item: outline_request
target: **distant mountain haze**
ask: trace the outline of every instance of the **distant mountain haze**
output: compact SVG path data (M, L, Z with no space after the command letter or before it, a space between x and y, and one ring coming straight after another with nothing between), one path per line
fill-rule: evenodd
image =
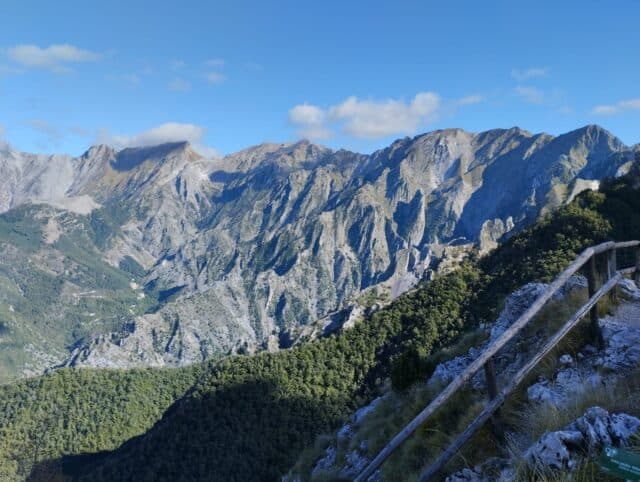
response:
M0 242L0 334L1 379L38 373L54 365L113 367L183 365L214 356L287 346L305 333L305 327L354 303L364 290L376 287L394 297L423 280L449 247L475 243L483 250L491 249L499 240L573 198L581 189L596 188L600 179L624 173L636 151L599 126L589 126L558 136L533 134L517 128L472 133L459 129L447 129L402 139L370 155L331 149L303 141L292 144L263 144L214 160L204 159L186 142L117 151L105 145L95 146L79 157L34 155L5 148L0 151Z

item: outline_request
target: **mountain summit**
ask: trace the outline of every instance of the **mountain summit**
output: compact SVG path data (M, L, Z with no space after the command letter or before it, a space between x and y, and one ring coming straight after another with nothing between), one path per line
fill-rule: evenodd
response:
M309 325L350 305L365 290L373 288L395 297L429 275L435 263L455 246L474 243L484 250L575 196L580 190L596 186L600 179L623 172L631 162L631 150L612 134L597 126L588 126L563 135L533 134L517 128L472 133L459 129L446 129L400 140L370 155L330 149L304 141L291 144L262 144L211 162L200 157L186 142L117 151L107 146L94 146L80 157L35 155L11 151L0 153L0 211L22 210L24 224L54 219L57 227L38 231L37 256L61 250L71 235L70 226L89 225L94 237L83 241L82 248L114 270L135 267L136 285L144 286L146 296L158 302L144 313L129 305L130 314L115 331L112 324L93 323L88 329L80 314L77 323L84 327L82 337L70 334L55 360L78 365L109 366L180 365L227 353L285 346L307 331ZM11 237L1 241L26 259L35 256ZM20 314L13 311L7 325L9 339ZM70 281L62 268L53 273L62 284ZM12 275L7 282L19 286L21 280ZM38 321L34 321L30 333L38 333ZM51 360L37 364L36 370L45 368ZM82 281L73 280L81 293ZM35 354L44 349L34 345Z

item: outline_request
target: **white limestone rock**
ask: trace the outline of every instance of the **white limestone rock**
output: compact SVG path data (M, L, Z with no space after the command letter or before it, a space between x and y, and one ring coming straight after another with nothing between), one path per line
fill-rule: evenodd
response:
M577 462L575 454L581 449L584 442L584 438L582 433L578 431L561 430L544 434L538 442L526 452L524 457L528 464L536 468L556 470L573 470L577 466Z
M615 317L608 316L600 320L600 324L605 345L604 355L602 357L601 366L606 369L616 372L636 367L640 365L640 325L631 326L628 321L620 320ZM640 315L640 309L636 309L635 313Z
M549 387L549 381L544 381L536 383L527 388L527 399L532 402L545 403L550 403L554 405L559 405L564 398L557 392Z
M593 455L604 445L626 446L631 438L640 428L640 419L626 414L611 414L604 409L596 406L587 410L584 415L561 430L546 433L532 446L525 452L524 459L530 465L544 472L551 472L561 470L573 471L580 463L585 454Z

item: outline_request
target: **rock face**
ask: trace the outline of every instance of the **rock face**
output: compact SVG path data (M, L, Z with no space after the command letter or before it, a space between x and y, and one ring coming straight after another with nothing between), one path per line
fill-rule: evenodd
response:
M589 126L558 137L529 133L517 128L474 133L452 128L400 140L370 155L328 149L305 141L292 144L264 144L215 160L203 159L186 142L117 151L105 146L93 147L80 157L31 155L5 149L0 153L0 210L10 213L26 203L45 203L89 219L98 233L87 249L116 268L134 261L144 271L142 282L147 295L157 294L158 304L152 313L132 316L117 331L95 329L95 335L73 343L70 364L96 366L182 365L220 354L286 346L304 331L301 327L342 309L365 288L384 284L395 297L425 277L447 245L478 243L487 250L499 239L566 201L584 186L617 172L628 163L633 153L611 134L596 126ZM49 245L66 233L63 226L47 229ZM40 252L48 250L44 237Z

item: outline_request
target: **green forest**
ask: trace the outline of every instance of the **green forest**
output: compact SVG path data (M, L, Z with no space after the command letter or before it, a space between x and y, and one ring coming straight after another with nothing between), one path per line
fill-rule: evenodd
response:
M505 296L526 282L551 279L584 248L608 239L622 240L640 238L640 202L637 171L624 178L606 181L599 192L587 192L510 239L485 258L471 259L452 272L425 283L347 331L280 352L233 357L195 367L169 370L63 370L0 388L0 480L29 480L134 481L275 481L292 466L303 449L313 443L316 435L335 429L358 407L375 396L392 374L398 390L425 378L430 364L407 363L407 359L420 360L455 341L482 322L493 321Z

